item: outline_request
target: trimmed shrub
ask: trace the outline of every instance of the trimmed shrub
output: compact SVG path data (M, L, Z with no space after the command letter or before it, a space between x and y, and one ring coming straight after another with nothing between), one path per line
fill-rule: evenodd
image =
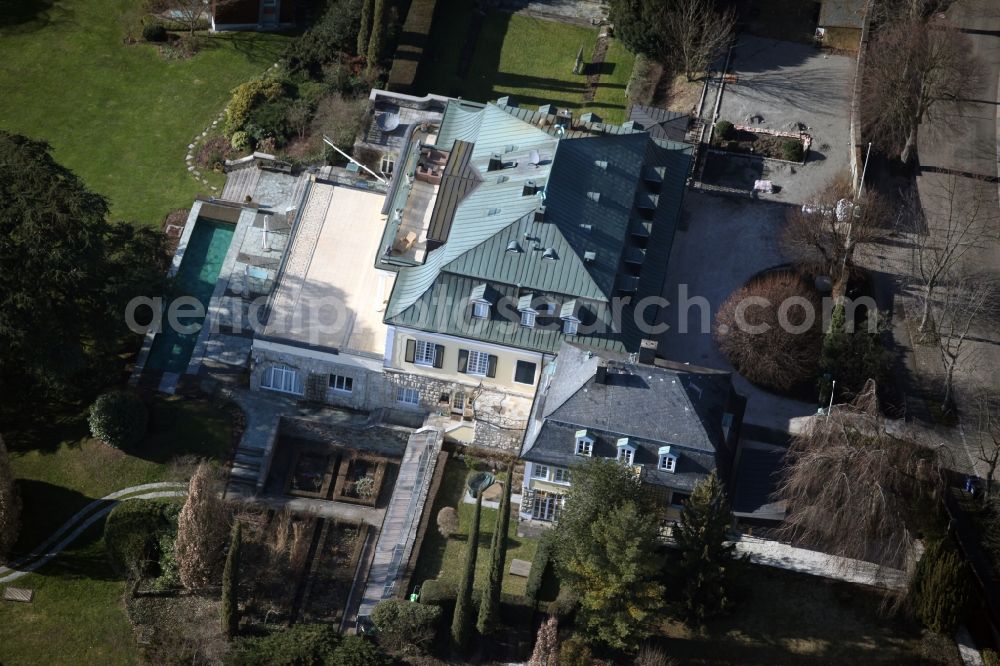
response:
M714 131L715 137L721 140L725 140L733 138L735 135L735 127L731 122L724 120L720 120L715 125Z
M253 140L249 133L243 130L240 130L232 133L230 137L230 142L233 148L234 149L240 151L250 151L253 147Z
M454 507L443 507L439 512L437 516L437 526L440 533L446 539L454 535L459 530L459 522L457 513Z
M593 656L591 650L580 636L575 635L562 643L559 650L558 666L591 666L593 663Z
M148 422L148 414L146 406L137 395L131 392L118 390L106 393L98 397L90 409L88 421L91 433L94 437L115 448L121 449L137 444L145 435Z
M243 83L232 90L232 96L226 108L226 134L231 137L236 132L243 129L249 119L251 111L261 103L276 100L283 94L284 89L280 81L270 79L260 78Z
M202 463L191 478L187 498L178 518L178 530L176 544L176 553L181 583L190 591L218 583L221 555L225 542L227 517L225 508L216 489L211 469L206 463Z
M424 650L434 639L442 612L439 606L418 603L397 599L387 599L376 604L372 614L372 619L377 629L380 644L392 651L401 650L409 645Z
M331 663L340 663L333 660L336 649L340 643L340 638L333 624L325 623L308 624L300 623L282 631L277 631L266 636L241 639L227 658L226 663L235 666L294 666Z
M786 139L781 144L781 154L783 159L790 161L801 162L803 159L804 150L801 141L793 139Z
M333 651L332 659L326 662L338 666L389 666L391 662L374 644L362 636L349 635L342 638L340 645Z
M242 545L241 523L236 521L233 527L229 549L226 560L223 576L221 607L221 619L223 635L231 639L237 633L239 624L238 597L240 552Z
M457 596L457 590L453 584L437 579L430 579L423 582L420 589L420 602L428 604L442 605L455 600Z
M172 545L175 534L179 507L176 502L151 500L131 500L122 502L112 510L105 521L104 534L105 547L111 563L116 570L130 576L150 576L163 574L163 564L172 560Z
M915 613L927 628L936 632L951 635L966 616L972 589L967 565L951 540L946 538L929 544L917 565L910 593Z
M254 135L258 142L266 138L273 138L277 146L283 146L294 133L289 118L289 110L293 101L282 97L271 101L265 102L255 107L250 111L244 128L249 132Z
M543 537L539 542L534 556L532 561L532 565L526 582L525 593L525 599L528 605L534 606L537 601L537 597L542 585L545 573L551 565L552 551L552 542L550 538Z
M17 539L20 527L20 519L21 505L20 496L14 484L13 472L10 467L8 453L2 438L0 436L0 562L4 561Z
M143 26L142 33L143 40L149 42L165 42L167 39L167 31L164 25L160 23L151 23Z

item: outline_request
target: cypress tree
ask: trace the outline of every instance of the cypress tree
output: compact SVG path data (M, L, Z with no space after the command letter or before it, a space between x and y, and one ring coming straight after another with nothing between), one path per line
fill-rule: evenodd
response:
M507 546L507 535L510 513L510 498L512 490L512 467L508 467L507 478L498 513L490 553L491 559L486 588L481 599L477 624L477 629L480 634L487 634L497 625L499 618L500 600Z
M382 54L385 25L385 4L384 0L374 0L374 9L370 39L368 43L367 60L369 71L377 66Z
M357 55L366 55L368 47L369 37L371 32L372 12L372 4L373 0L364 0L361 8L360 25L357 42Z
M471 627L472 595L477 556L480 518L482 502L482 493L478 492L472 523L468 538L465 569L459 586L451 631L453 644L459 650L463 650L467 644Z
M964 619L971 591L971 584L966 564L950 539L942 539L929 544L917 566L911 591L916 613L926 627L936 632L951 634Z
M225 636L231 639L236 635L239 623L238 602L239 568L240 551L242 546L241 523L237 520L234 524L232 532L230 545L225 564L223 576L221 614L222 629Z
M722 484L713 472L697 485L682 511L680 523L674 535L683 557L679 569L683 584L684 609L689 618L701 621L728 608L731 603L727 595L727 586L735 545L727 542L732 517Z

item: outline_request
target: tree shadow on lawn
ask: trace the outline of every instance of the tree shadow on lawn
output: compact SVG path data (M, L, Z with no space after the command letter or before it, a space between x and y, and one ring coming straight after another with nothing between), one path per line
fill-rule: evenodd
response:
M112 567L106 551L103 537L105 521L102 519L93 524L66 549L39 568L34 573L50 578L88 580L120 581L124 578Z
M212 50L228 46L235 52L243 54L249 62L260 61L264 63L271 63L277 61L284 56L289 41L278 39L276 35L294 36L300 32L265 33L249 32L226 32L208 35L200 34L198 38L199 50Z
M63 443L77 443L89 436L86 408L81 404L54 406L36 400L36 410L6 415L3 432L4 440L9 452L14 455L31 451L36 451L48 454L55 453Z
M97 498L88 497L79 492L43 481L31 479L19 479L16 483L22 503L21 527L18 540L14 548L15 555L23 555L29 553L78 511Z
M0 0L0 29L5 35L24 34L39 31L52 25L73 22L75 18L75 13L63 4L56 5L55 0Z

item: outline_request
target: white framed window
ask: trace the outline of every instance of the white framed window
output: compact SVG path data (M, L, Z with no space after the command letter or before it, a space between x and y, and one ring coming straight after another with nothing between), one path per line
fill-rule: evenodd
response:
M576 335L578 331L579 326L579 322L575 320L571 319L565 319L563 323L563 330L564 334L569 335Z
M563 468L555 468L554 473L553 480L557 483L570 484L570 470Z
M332 374L329 379L329 387L334 390L342 392L353 392L353 378L347 376Z
M284 364L277 364L271 366L264 371L261 381L261 387L267 389L287 393L299 395L303 394L302 382L298 372L294 369Z
M537 463L532 465L532 479L548 480L550 472L549 466L538 464Z
M392 174L394 167L394 159L389 156L383 156L381 159L380 170L383 174L390 175Z
M533 311L521 311L521 325L529 328L534 327L537 314Z
M660 447L658 451L658 470L673 473L676 469L676 463L678 458L677 454L671 451L671 447L669 445Z
M418 365L429 366L434 366L436 358L436 347L433 343L425 341L417 340L415 344L414 363Z
M468 374L483 376L487 374L489 363L489 354L484 352L470 350L469 353L467 370Z
M590 457L592 454L594 438L589 437L586 430L582 430L576 432L575 455Z
M634 450L630 449L626 447L623 447L618 449L618 461L622 463L627 465L631 465L633 461L634 457Z
M397 403L409 405L419 405L419 393L415 388L401 387L397 387L395 399Z
M473 302L473 317L483 319L489 317L490 311L490 304L482 301Z
M547 521L556 521L563 505L564 501L562 496L540 491L535 491L532 495L532 518L536 520Z

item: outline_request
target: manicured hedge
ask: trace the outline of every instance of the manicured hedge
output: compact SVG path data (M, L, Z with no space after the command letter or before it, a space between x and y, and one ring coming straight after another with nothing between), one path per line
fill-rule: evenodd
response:
M386 86L389 91L404 93L411 93L432 27L437 0L412 0L408 14L404 23ZM463 36L457 35L452 38L460 38Z
M538 594L541 588L545 573L551 564L552 550L552 543L551 539L543 537L539 542L532 562L532 566L526 582L525 595L526 604L534 606L537 601Z

